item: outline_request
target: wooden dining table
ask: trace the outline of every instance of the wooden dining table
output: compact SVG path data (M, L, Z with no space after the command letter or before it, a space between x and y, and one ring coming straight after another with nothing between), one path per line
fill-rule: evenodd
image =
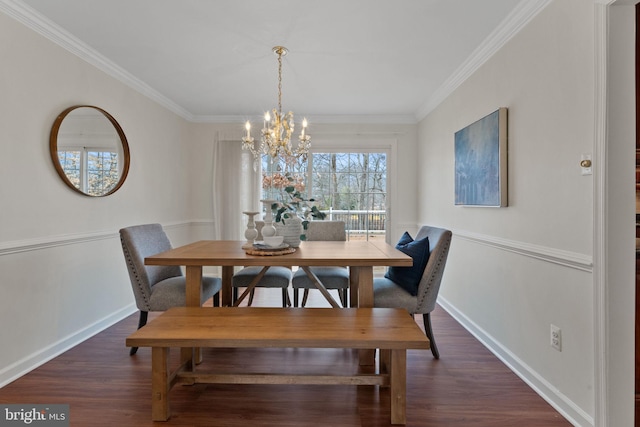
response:
M377 266L411 266L413 262L412 258L387 243L378 241L303 241L294 253L271 256L250 255L241 247L247 242L241 241L217 240L202 240L182 246L145 258L145 265L169 265L184 266L186 270L186 306L199 307L201 302L203 266L218 266L222 268L222 285L220 302L223 307L233 305L232 296L232 280L235 267L257 266L268 267L272 266L301 267L309 275L311 266L342 266L349 267L350 281L350 295L351 307L371 308L374 302L373 289L373 268ZM373 352L361 352L360 363L368 366L373 363ZM312 277L312 281L322 290L323 285ZM332 302L325 289L323 294ZM197 350L196 361L200 357ZM330 305L337 307L335 301Z
M412 258L387 243L378 241L303 241L293 254L269 256L248 255L242 247L245 241L213 240L202 240L179 247L145 258L145 265L171 265L184 266L186 270L186 306L201 306L201 284L204 266L218 266L222 268L221 306L232 306L232 279L235 267L258 266L297 266L303 268L313 266L342 266L349 267L350 275L350 294L352 307L373 307L373 268L377 266L412 266Z

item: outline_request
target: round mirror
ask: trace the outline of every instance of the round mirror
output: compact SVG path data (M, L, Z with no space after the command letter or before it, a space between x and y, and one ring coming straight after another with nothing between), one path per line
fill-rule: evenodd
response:
M128 144L123 131L118 123L110 114L98 107L85 105L71 107L63 111L56 119L51 130L50 139L50 152L53 163L62 180L73 190L88 196L98 197L110 195L121 187L128 173L130 157Z

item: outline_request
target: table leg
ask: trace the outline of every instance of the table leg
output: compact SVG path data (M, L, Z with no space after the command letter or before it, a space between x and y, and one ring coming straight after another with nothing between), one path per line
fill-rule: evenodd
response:
M391 371L391 350L387 349L379 349L379 372L390 373Z
M357 301L357 307L362 308L369 308L373 307L373 266L361 266L359 267L350 267L350 274L351 286L357 289L357 299L352 299L352 307L354 300ZM375 349L364 349L359 351L359 364L365 366L374 365L375 361Z
M391 424L406 424L406 349L395 349L391 351L390 388L391 420Z
M232 280L234 272L234 266L222 266L222 273L221 277L222 283L221 296L220 305L224 307L225 306L232 306Z
M200 307L202 298L202 266L186 266L186 307ZM194 354L193 365L200 363L202 360L201 353L199 348L194 348Z
M355 267L349 267L350 280L349 293L349 300L351 308L358 308L358 277L359 269Z
M357 299L359 308L369 308L373 307L374 300L373 297L373 266L364 266L362 267L351 267L354 271L358 295Z
M181 352L180 361L181 365L183 365L185 370L191 372L195 371L195 367L194 363L195 359L195 353L196 348L184 347L179 348Z
M186 266L186 306L195 307L201 307L202 291L202 266Z
M170 415L170 411L168 398L169 388L169 347L152 347L152 421L167 421Z

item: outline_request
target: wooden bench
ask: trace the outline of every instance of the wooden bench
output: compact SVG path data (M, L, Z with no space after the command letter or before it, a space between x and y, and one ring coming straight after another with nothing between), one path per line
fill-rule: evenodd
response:
M406 349L429 349L429 340L405 310L380 308L350 308L346 309L318 308L307 309L291 308L178 307L168 310L125 339L127 346L152 347L152 421L167 421L170 415L169 392L175 384L215 383L236 384L332 384L389 386L391 395L391 424L406 424ZM214 373L196 370L193 356L195 347L244 348L326 348L381 349L380 366L377 374L329 375L292 375L244 373L238 374ZM174 371L169 368L169 351L170 347L181 348L181 363Z

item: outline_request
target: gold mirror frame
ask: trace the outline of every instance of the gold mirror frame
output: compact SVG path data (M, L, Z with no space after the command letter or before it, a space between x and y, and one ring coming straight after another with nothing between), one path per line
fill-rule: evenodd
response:
M50 133L50 154L55 168L58 174L65 184L73 190L83 195L90 197L102 197L110 195L117 191L123 184L128 174L130 159L130 153L128 143L125 135L119 124L114 117L104 110L98 107L89 105L77 105L65 109L55 120ZM116 131L119 137L123 156L122 168L118 178L118 182L113 188L103 194L94 195L86 193L73 184L64 171L58 156L58 136L60 128L65 118L73 111L80 108L90 108L98 111L109 121Z

